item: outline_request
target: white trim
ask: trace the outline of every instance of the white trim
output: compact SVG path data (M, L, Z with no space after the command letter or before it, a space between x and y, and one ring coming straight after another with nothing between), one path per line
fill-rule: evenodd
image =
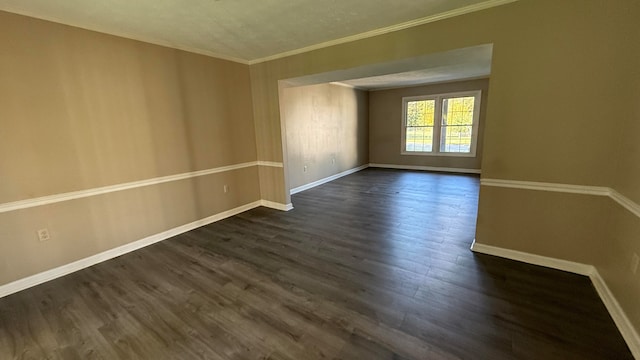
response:
M610 193L610 189L606 187L590 186L541 182L521 181L512 180L492 179L483 178L480 182L484 186L488 186L520 189L545 191L584 194L589 195L608 196Z
M0 298L17 292L43 283L63 276L139 249L208 224L230 217L262 205L262 201L256 201L251 203L244 205L180 226L144 238L73 262L56 268L52 269L0 286Z
M287 204L284 204L270 201L266 200L260 200L260 205L266 207L278 210L285 211L289 211L293 209L294 208L292 204L291 203Z
M373 163L369 163L328 177L294 188L290 190L290 195L292 195L312 188L337 179L354 173L365 169L369 167L376 168L398 169L403 170L413 170L428 171L443 172L458 173L477 174L481 174L481 169L475 169L457 168L445 167L420 166L406 165L384 164Z
M586 276L590 276L595 270L594 266L548 257L542 256L514 250L477 243L474 239L470 249L474 252L496 256L503 258L514 260L530 264L547 267Z
M620 205L622 206L640 218L640 205L636 203L632 200L626 197L613 189L609 189L610 191L609 196Z
M263 166L274 167L283 168L283 164L282 162L264 161L257 161L257 165L259 166Z
M467 157L476 157L477 143L479 128L482 90L468 90L448 93L444 93L402 97L401 145L400 150L401 155L436 156ZM469 152L457 152L441 151L441 134L442 128L447 126L442 124L443 112L443 100L461 97L474 97L474 103L472 121L472 131ZM408 103L414 101L433 101L435 106L434 113L434 122L432 138L432 151L406 151L406 145L407 141L406 137L407 133L407 115Z
M636 359L640 359L640 336L613 294L606 284L606 283L597 270L595 270L590 276L592 283L620 332L628 346L632 354Z
M250 60L248 64L252 65L312 51L337 45L355 41L406 29L470 13L487 9L498 6L508 4L519 0L489 0L481 3L474 4L460 8L402 23L383 28L378 29L317 44L273 55L258 59Z
M374 163L370 163L369 166L375 168L399 169L404 170L415 170L426 171L443 172L458 173L477 174L481 174L481 170L479 169L456 168L450 167L440 167L426 166L406 165L384 164Z
M640 360L640 337L631 322L602 277L594 266L527 253L478 243L474 240L470 248L473 252L496 256L526 263L555 269L570 272L589 277L600 298L604 304L634 357Z
M354 173L365 169L369 167L369 163L361 166L347 170L342 172L307 184L294 188L290 190L290 196L295 194L312 188L340 178Z
M632 200L621 194L614 189L606 187L577 185L554 183L536 182L482 178L480 181L481 185L486 186L520 189L542 191L558 192L602 196L607 196L635 215L640 218L640 205Z
M179 45L159 39L136 35L127 32L110 30L108 31L95 26L95 24L81 23L69 23L55 17L47 15L33 13L27 10L10 7L5 6L2 10L8 12L56 23L105 34L179 50L234 62L246 65L252 65L282 58L332 46L372 37L421 25L458 16L514 2L519 0L490 0L460 8L391 26L321 43L257 59L249 60L217 53L207 50L194 47Z
M465 153L443 152L420 152L416 151L412 152L402 151L402 149L400 155L405 156L425 156L442 157L446 157L469 158L475 158L477 154L473 153Z
M259 165L264 166L282 167L282 163L259 161L249 162L203 170L148 179L89 189L45 196L0 204L0 213L50 204L114 192L175 181L229 171L236 170Z

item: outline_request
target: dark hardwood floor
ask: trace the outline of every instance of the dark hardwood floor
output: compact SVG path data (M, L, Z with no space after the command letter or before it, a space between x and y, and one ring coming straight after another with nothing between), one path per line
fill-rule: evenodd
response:
M630 352L587 277L473 253L468 249L474 236L479 180L471 176L369 169L293 196L294 210L287 212L258 208L16 294L0 299L0 359L302 359L632 359Z

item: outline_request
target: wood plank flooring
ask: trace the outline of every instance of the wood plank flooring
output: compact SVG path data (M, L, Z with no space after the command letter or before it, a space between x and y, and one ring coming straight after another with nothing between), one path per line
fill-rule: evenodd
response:
M629 351L588 278L484 255L475 255L468 249L474 236L479 180L473 176L368 169L293 196L294 210L287 213L260 207L36 287L0 299L0 359L420 359L633 359Z

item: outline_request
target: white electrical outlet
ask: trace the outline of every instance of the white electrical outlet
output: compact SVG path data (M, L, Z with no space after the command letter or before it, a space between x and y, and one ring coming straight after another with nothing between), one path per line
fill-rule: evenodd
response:
M224 193L228 193L229 189L228 185L224 185L223 188Z
M307 165L304 165L303 170L303 172L307 172Z
M48 241L51 238L49 232L47 228L45 228L37 230L37 235L40 242Z
M640 262L640 258L637 253L635 253L632 255L630 271L634 274L636 274L638 269L638 266Z
M332 165L335 165L335 158L332 158Z

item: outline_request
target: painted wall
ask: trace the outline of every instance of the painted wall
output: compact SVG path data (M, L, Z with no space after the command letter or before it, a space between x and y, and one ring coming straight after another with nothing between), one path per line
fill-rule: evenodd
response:
M620 97L621 106L617 108L611 122L617 131L616 145L616 169L612 188L633 202L629 204L633 211L624 208L612 201L607 212L610 219L609 232L605 238L605 256L596 265L630 318L634 320L637 330L640 330L640 269L634 275L630 271L630 265L633 253L640 256L640 114L640 58L640 29L637 25L637 20L640 15L640 3L636 2L631 6L627 5L620 9L627 12L629 21L619 24L619 38L631 45L626 48L616 49L618 60L615 66L619 69L617 96Z
M387 164L417 166L444 167L466 169L481 169L481 163L483 146L484 126L488 101L488 95L489 79L484 79L468 81L457 82L375 91L370 91L369 102L370 124L370 162L376 164ZM475 157L401 155L402 117L402 97L440 94L471 90L481 90L482 92L478 131L478 142Z
M632 116L626 108L637 106L637 91L631 99L620 90L637 86L637 67L632 67L640 50L637 34L638 2L631 0L611 2L596 0L522 0L517 2L453 18L251 66L258 159L279 161L282 157L282 142L278 140L281 123L277 104L278 80L342 70L489 43L493 43L492 71L489 92L491 97L486 116L482 165L483 178L599 186L619 188L638 202L638 179L637 132L622 133L619 129L623 121L638 123L637 109ZM611 214L607 198L548 192L482 186L476 238L480 243L596 265L603 271L605 279L621 302L636 328L640 330L640 302L628 300L637 298L637 278L608 269L601 259L610 258L609 264L628 268L629 248L637 248L640 237L635 228L618 225L620 236L606 231L620 218ZM273 193L287 186L273 176L260 184ZM627 167L635 170L619 170L617 159L622 157ZM620 237L620 250L613 250L612 243L615 236ZM289 197L281 192L281 202L288 202ZM628 147L633 154L622 154Z
M494 51L485 130L482 166L484 178L549 182L612 187L637 204L640 200L640 158L637 137L640 120L638 67L640 52L637 20L640 16L640 3L634 0L605 1L597 0L521 0L516 3L277 60L246 66L5 13L0 14L0 204L9 202L257 160L281 163L285 154L280 109L278 80L398 60L492 42ZM260 198L285 204L291 202L284 168L263 165L0 214L0 285ZM631 275L628 264L632 251L639 251L640 227L638 217L605 197L482 186L476 239L481 243L596 265L636 328L640 329L639 275ZM34 230L47 226L54 237L49 242L38 243ZM230 184L230 194L222 195L222 184Z
M282 116L286 131L287 167L289 178L289 187L293 189L363 165L368 164L368 93L364 91L332 84L321 84L308 86L283 88L280 95Z
M0 204L195 171L256 161L256 153L249 66L239 64L11 14L0 12L0 189ZM240 169L13 211L0 212L0 285L62 265L260 199L259 169L253 166ZM35 230L48 227L53 239L45 242L38 242ZM226 183L231 190L225 195L222 188Z

